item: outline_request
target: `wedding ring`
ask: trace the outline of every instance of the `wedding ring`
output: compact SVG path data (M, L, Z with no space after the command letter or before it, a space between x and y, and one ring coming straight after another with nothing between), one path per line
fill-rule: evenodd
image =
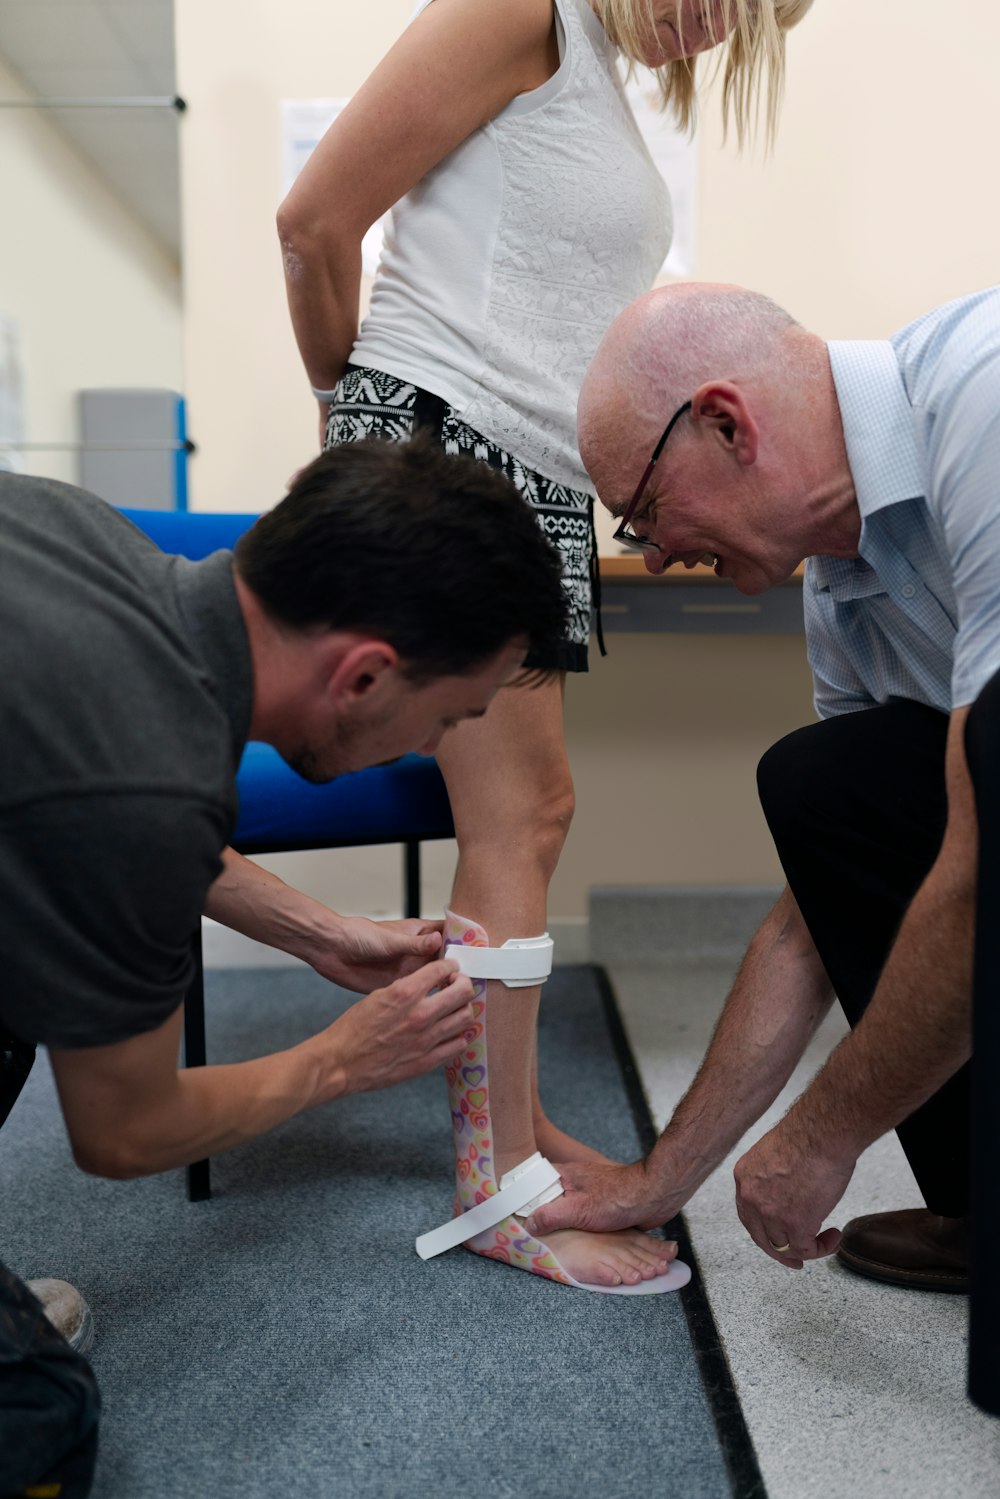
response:
M779 1253L787 1252L791 1247L789 1242L780 1245L769 1239L767 1239L773 1251Z

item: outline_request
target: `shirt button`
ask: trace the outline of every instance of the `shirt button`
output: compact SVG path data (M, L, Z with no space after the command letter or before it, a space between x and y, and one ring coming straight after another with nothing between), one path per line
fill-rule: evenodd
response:
M914 597L916 591L914 586L910 584L907 584L902 587L901 591L903 596L908 599Z

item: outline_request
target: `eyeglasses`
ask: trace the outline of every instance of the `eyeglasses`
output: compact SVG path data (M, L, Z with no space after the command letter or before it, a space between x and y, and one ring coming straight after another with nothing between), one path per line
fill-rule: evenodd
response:
M613 539L633 548L644 550L660 550L656 542L649 538L639 536L629 528L654 469L674 428L681 416L691 409L692 403L689 399L672 416L658 442L644 471L637 487L622 516L618 527L613 534Z

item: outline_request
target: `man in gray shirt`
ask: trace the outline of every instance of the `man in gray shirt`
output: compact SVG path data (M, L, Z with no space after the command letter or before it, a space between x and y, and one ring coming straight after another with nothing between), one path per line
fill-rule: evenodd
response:
M40 479L0 475L0 902L3 917L0 1027L0 1123L10 1109L37 1043L47 1045L74 1157L84 1170L123 1179L179 1166L251 1138L305 1109L351 1092L381 1088L434 1068L456 1054L471 1022L472 983L441 957L439 924L348 922L227 849L236 819L235 774L246 739L266 740L306 779L321 781L416 750L430 754L453 724L481 715L531 651L559 632L564 607L557 559L514 489L484 466L419 441L343 446L315 461L236 547L196 563L165 555L112 507L80 490ZM203 912L303 957L325 976L367 995L325 1030L285 1052L237 1064L178 1071L182 1003L192 969L191 937ZM94 1416L93 1381L44 1330L37 1301L0 1265L0 1365L23 1374L49 1356L48 1389L65 1392L65 1445L79 1445L81 1400ZM25 1399L10 1407L0 1381L0 1492L42 1481L61 1451L50 1420L38 1451L24 1422Z

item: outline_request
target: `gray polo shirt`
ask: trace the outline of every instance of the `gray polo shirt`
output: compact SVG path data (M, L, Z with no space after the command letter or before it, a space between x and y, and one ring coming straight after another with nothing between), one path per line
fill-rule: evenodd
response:
M113 1043L157 1027L180 1005L191 973L190 941L236 818L235 771L249 727L253 692L249 648L227 551L197 563L165 555L110 505L80 490L47 480L0 474L0 1022L22 1039L65 1048Z

